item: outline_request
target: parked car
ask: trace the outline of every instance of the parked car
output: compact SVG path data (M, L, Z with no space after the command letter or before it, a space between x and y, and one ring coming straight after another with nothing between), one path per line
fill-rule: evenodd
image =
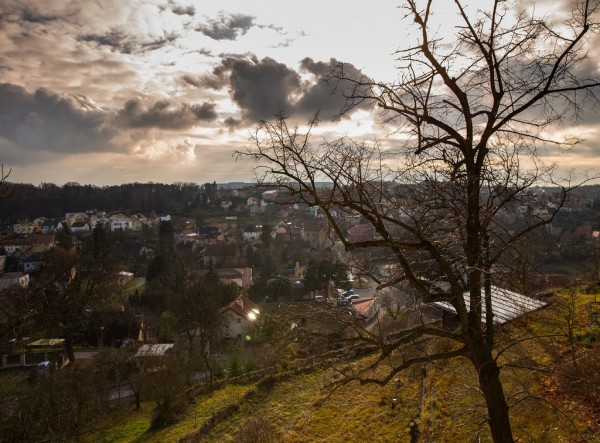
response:
M345 307L349 306L350 302L350 301L344 298L339 298L337 301L337 305L341 307Z
M39 376L43 376L50 372L51 366L51 362L49 361L43 361L37 364L37 372Z
M44 378L50 374L51 366L51 361L43 361L32 366L31 365L29 376L31 380L38 380Z
M360 298L360 296L359 295L355 293L353 289L352 289L345 291L343 294L343 298L349 301L356 300Z
M320 295L315 295L313 300L316 302L325 302L326 300L324 296Z

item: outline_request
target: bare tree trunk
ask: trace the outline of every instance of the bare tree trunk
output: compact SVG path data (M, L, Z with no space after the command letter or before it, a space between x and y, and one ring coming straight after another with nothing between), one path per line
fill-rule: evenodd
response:
M485 399L488 411L488 423L492 436L494 443L514 443L510 422L509 409L503 390L502 384L500 378L500 370L487 347L482 335L473 349L471 360L477 370L479 385Z
M65 337L64 341L64 345L67 356L69 360L69 364L73 364L75 361L75 356L72 337L68 334Z

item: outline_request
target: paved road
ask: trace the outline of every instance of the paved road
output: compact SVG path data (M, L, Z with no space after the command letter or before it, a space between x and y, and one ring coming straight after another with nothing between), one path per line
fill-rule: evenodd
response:
M75 351L75 359L78 360L90 360L94 358L97 353L97 351Z

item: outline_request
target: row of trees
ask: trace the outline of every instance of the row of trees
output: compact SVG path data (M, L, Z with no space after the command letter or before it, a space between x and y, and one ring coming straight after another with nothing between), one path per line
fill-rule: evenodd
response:
M119 211L148 214L154 211L158 213L171 213L198 208L208 208L210 203L219 206L216 183L207 183L203 185L188 183L165 184L157 183L135 183L101 187L74 183L68 183L63 186L46 183L36 186L29 184L7 183L4 190L18 196L18 199L5 200L0 210L0 219L30 219L41 216L52 217L63 217L66 212L75 210L100 209L108 212Z

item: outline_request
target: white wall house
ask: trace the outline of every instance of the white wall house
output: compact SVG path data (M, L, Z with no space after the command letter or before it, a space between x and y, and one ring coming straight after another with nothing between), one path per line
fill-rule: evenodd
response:
M260 313L258 305L243 295L241 295L220 310L219 316L221 321L221 333L223 338L242 340L249 336L251 340L254 331L256 322Z

